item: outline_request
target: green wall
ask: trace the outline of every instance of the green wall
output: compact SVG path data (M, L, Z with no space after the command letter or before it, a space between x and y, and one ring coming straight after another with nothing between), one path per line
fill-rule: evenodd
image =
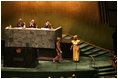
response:
M31 19L33 19L35 20L38 26L38 28L43 27L43 24L44 26L46 20L50 20L51 24L52 24L53 28L58 28L56 27L62 26L63 30L63 33L72 34L72 35L76 34L80 37L79 38L83 40L94 44L108 49L113 49L112 39L112 35L115 29L107 25L100 24L99 8L98 3L99 2L93 1L1 1L1 22L2 26L1 27L2 39L6 39L4 37L4 30L6 26L11 25L14 27L15 27L19 18L22 18L26 24L27 28Z

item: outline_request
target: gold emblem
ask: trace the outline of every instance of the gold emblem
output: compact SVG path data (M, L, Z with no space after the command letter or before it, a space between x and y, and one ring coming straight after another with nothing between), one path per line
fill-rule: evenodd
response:
M17 48L16 51L17 53L21 53L21 49L19 48Z

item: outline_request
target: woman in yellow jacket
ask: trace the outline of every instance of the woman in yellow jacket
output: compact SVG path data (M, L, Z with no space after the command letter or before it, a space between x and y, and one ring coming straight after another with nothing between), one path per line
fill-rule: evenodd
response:
M74 35L73 38L73 40L71 41L73 45L72 45L70 49L71 51L73 47L73 61L79 61L79 50L80 44L79 46L80 40L77 39L77 35Z

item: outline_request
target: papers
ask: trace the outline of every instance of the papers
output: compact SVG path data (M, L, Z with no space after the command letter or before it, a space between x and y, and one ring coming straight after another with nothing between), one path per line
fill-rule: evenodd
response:
M51 30L48 28L40 28L43 30Z

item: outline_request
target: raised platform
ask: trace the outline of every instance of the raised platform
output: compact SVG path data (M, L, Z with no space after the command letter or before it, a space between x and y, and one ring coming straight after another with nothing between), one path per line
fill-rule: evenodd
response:
M55 62L49 61L44 60L46 59L41 60L40 58L38 66L35 68L21 68L7 67L3 67L3 63L2 65L2 69L1 67L2 73L2 78L7 77L5 78L13 77L28 78L47 78L49 76L56 78L59 78L60 76L69 77L74 73L76 74L76 77L81 78L90 78L94 77L95 73L96 75L96 70L88 65L90 65L90 58L88 57L82 57L84 56L80 57L80 59L81 61L77 63L72 61L71 59L67 60L65 58L62 62L62 63Z
M21 68L7 67L3 67L3 61L2 59L1 72L1 77L4 78L16 77L23 78L48 78L46 77L50 76L54 78L60 78L58 77L62 76L66 78L69 77L74 73L75 73L77 78L91 78L96 77L96 73L97 75L97 77L101 77L104 78L105 76L114 77L117 73L110 63L111 59L113 58L113 54L107 50L103 49L104 48L96 47L96 46L89 43L87 43L83 41L80 42L80 62L78 63L73 62L72 59L72 51L70 51L70 49L72 37L68 35L63 34L62 37L62 49L63 53L62 55L64 59L62 63L60 64L56 62L57 63L53 63L52 60L52 58L55 57L56 53L57 52L51 49L38 49L40 50L39 53L39 63L37 67L35 68ZM94 68L94 63L92 63L92 66L89 66L91 61L90 58L90 56L94 57L95 61L95 66ZM2 56L3 58L5 48L3 46L5 45L3 44L2 47ZM1 42L3 43L4 43L5 42Z

